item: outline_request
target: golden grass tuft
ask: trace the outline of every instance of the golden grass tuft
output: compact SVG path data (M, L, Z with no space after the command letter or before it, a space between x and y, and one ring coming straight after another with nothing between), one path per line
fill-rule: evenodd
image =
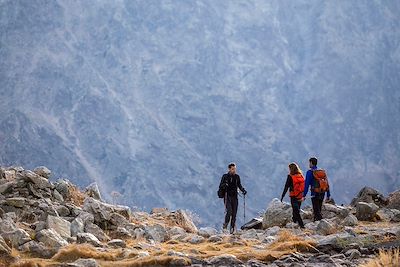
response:
M47 266L45 265L40 262L42 260L32 259L30 260L22 260L18 262L11 265L9 266L12 267L43 267Z
M115 262L99 262L100 265L106 267L133 267L156 266L190 266L191 264L191 260L187 258L167 256L161 256L159 257L148 257L132 260L127 260Z
M311 240L306 240L300 237L295 235L291 232L286 230L280 232L277 240L272 243L271 244L268 248L269 249L273 251L277 251L298 252L315 252L317 251L315 247L316 243L315 241Z
M82 206L86 197L87 197L84 193L80 191L78 187L74 185L72 185L69 189L70 196L69 194L68 200L72 202L73 204L78 206Z
M78 259L83 258L88 258L99 259L109 261L114 261L119 258L121 254L121 250L113 250L109 252L102 252L97 250L93 246L86 244L73 244L59 250L51 259L55 261L68 262L72 262Z
M383 251L385 250L380 250L378 255L376 257L360 267L399 267L400 265L400 249L398 248L396 249L391 250Z

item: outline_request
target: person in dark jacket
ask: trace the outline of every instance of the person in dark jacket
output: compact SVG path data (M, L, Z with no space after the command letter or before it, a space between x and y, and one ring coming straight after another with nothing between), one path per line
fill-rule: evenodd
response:
M325 196L325 192L316 193L314 189L315 181L315 179L313 173L313 171L318 169L317 166L318 161L317 158L313 157L309 159L309 165L310 169L307 171L306 175L305 186L303 194L303 201L304 201L307 194L310 186L311 186L311 197L313 209L314 217L314 221L318 221L322 219L322 215L321 212L323 203ZM326 193L327 193L327 199L325 200L329 201L331 196L329 188Z
M238 210L238 187L245 196L247 192L241 184L240 176L236 172L236 167L235 163L230 163L228 166L228 172L222 176L220 184L220 189L222 186L225 190L224 205L225 203L225 221L223 225L223 229L226 230L230 221L230 234L234 233L236 229L235 227L237 210Z
M293 222L299 224L300 228L304 229L304 224L300 214L300 209L302 201L304 186L304 178L301 171L299 167L296 163L292 163L288 165L289 169L289 173L287 177L284 189L281 198L281 202L289 189L292 209L292 216Z

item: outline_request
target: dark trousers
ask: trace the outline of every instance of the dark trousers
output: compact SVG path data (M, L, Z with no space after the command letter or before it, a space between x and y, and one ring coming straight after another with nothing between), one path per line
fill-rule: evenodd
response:
M322 215L321 213L323 201L323 196L317 195L313 197L312 198L312 202L314 217L314 221L318 221L322 219Z
M294 223L298 223L301 228L305 227L302 219L300 215L300 213L301 201L294 197L289 198L291 199L292 212L293 216L292 218Z
M237 196L229 196L225 197L225 210L226 214L225 215L225 220L224 227L227 227L230 221L230 227L233 228L235 227L236 218L238 207L238 200Z

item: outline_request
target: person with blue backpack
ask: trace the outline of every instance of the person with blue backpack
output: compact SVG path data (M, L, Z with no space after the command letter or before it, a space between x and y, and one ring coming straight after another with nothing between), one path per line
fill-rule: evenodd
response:
M317 165L318 161L315 157L309 158L309 165L310 169L306 172L305 186L302 201L304 201L310 186L311 188L311 197L314 216L314 221L318 221L322 219L322 215L321 212L323 203L325 196L326 192L326 200L329 201L331 196L326 171L321 169L318 169Z

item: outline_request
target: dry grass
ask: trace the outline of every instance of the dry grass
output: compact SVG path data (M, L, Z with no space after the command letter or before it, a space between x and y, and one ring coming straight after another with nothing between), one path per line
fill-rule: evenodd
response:
M315 241L311 240L306 240L293 234L292 232L285 230L280 232L277 240L272 243L269 247L270 250L276 251L280 251L303 252L315 252L317 251L315 247L316 243Z
M400 252L399 248L395 249L386 251L381 250L375 259L370 260L369 262L363 265L360 266L365 267L399 267L400 265Z
M73 244L59 250L52 258L53 261L66 262L72 262L80 258L88 258L99 259L109 261L114 261L120 258L122 253L120 249L112 250L108 252L103 252L98 250L92 246L87 244Z
M69 192L70 194L68 200L72 202L73 204L78 206L82 206L86 197L87 197L84 193L79 190L79 188L74 185L69 188Z

